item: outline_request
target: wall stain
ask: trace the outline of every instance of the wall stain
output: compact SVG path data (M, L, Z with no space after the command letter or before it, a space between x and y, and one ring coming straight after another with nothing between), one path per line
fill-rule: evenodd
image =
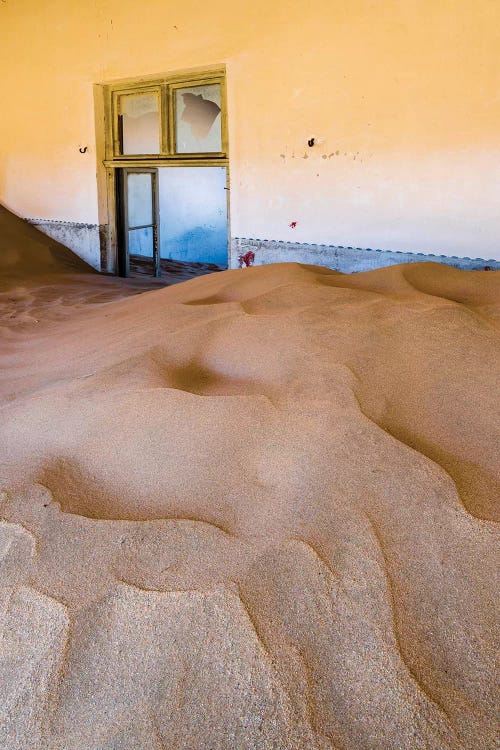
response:
M321 154L321 160L328 160L336 156L342 156L351 158L355 161L357 160L362 164L361 152L342 152L338 148L336 151L328 153ZM294 151L289 157L286 153L282 153L279 155L283 162L286 162L287 158L296 159ZM303 153L299 158L305 160L309 158L309 153ZM371 158L375 155L372 153L365 154L366 158ZM4 0L0 0L1 3Z

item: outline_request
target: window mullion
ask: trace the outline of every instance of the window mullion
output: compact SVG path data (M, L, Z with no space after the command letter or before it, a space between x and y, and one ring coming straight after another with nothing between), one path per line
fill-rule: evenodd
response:
M168 93L166 84L162 84L160 88L160 112L161 146L161 153L168 156L170 152L169 148L168 131L169 126L168 107Z
M167 84L168 106L168 137L169 153L173 156L175 153L175 126L174 107L173 94L171 84Z

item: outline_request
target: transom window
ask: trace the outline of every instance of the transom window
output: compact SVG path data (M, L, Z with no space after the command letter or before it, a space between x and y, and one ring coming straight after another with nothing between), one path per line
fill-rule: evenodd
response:
M218 74L177 78L124 86L108 86L112 125L112 153L110 157L116 159L177 159L187 160L195 158L223 159L227 158L227 124L224 74Z

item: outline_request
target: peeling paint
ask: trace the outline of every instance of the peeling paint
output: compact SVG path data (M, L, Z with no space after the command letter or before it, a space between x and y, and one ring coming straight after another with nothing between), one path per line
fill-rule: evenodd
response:
M102 225L76 222L30 218L26 220L46 235L66 246L95 268L100 270L101 264L101 256L102 250L106 243L107 225Z

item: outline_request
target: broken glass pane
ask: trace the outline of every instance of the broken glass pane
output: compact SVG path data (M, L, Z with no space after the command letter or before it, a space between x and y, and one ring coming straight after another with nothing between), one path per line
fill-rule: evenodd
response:
M222 151L221 120L221 89L220 84L211 84L178 89L175 90L176 102L176 153L205 153Z
M159 145L159 114L158 97L156 93L141 94L121 95L120 100L121 136L122 151L123 155L140 154L158 154L160 150Z

